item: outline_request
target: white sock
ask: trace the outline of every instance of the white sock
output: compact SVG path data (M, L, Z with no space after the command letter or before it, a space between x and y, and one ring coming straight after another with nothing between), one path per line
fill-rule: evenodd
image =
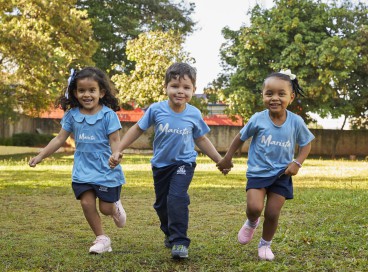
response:
M258 219L254 221L250 221L248 218L245 223L246 225L247 226L254 229L255 228L258 226L258 221L259 223Z
M272 242L272 240L270 241L266 241L262 238L261 237L258 247L259 248L263 246L270 246Z

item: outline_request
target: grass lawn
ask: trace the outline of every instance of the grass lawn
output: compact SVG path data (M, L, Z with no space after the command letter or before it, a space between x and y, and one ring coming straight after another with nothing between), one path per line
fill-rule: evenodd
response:
M79 202L75 200L70 183L73 155L64 153L55 155L34 168L26 166L31 154L0 156L0 205L2 209L0 216L0 271L368 271L368 161L328 160L308 159L294 180L294 199L286 202L281 215L278 230L274 238L272 247L276 257L274 262L262 262L257 259L257 248L262 226L257 230L254 241L244 247L237 242L237 233L245 219L245 159L235 159L235 167L228 176L221 175L207 157L199 157L196 172L190 190L191 199L189 236L192 240L188 260L176 261L171 259L170 252L163 244L163 235L159 229L159 222L152 205L154 201L154 195L149 160L149 156L125 155L123 166L127 181L122 192L122 201L127 213L127 226L122 229L116 228L111 218L103 217L104 230L112 239L113 252L100 255L89 255L88 250L94 237L83 215Z

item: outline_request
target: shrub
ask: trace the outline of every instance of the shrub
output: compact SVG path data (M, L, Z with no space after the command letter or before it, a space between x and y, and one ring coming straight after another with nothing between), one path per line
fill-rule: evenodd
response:
M42 146L47 144L54 136L52 135L45 134L25 133L17 133L19 134L14 134L11 139L11 141L12 145L17 146Z

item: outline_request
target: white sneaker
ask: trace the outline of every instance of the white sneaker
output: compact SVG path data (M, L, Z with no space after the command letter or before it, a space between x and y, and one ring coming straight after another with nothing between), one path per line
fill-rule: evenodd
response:
M97 236L95 241L92 243L94 244L89 250L90 253L99 254L106 252L111 252L112 250L111 245L111 241L109 237L105 235L100 235L98 236Z
M266 246L266 245L258 248L258 255L261 260L263 260L272 261L275 257L272 251L271 250L270 246Z
M118 200L118 201L114 203L116 208L115 212L112 216L115 223L117 227L121 228L125 226L126 222L126 213L122 205L120 200Z

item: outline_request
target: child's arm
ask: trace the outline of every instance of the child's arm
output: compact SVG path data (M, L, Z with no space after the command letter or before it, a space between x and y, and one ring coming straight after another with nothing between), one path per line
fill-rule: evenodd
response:
M295 160L289 164L285 172L286 175L296 175L298 172L301 166L305 160L308 156L310 152L311 148L311 143L308 143L308 144L304 146L299 148L299 152Z
M58 135L51 140L48 144L37 156L30 159L29 164L30 167L34 167L39 163L45 158L49 156L59 149L65 142L68 137L69 137L70 134L71 133L63 129L61 129Z
M205 136L202 136L195 139L195 143L199 148L199 149L216 163L218 163L222 158L220 154L217 151L209 139Z
M144 130L141 129L138 125L139 124L135 124L128 130L116 148L112 149L112 154L109 160L109 166L112 168L116 167L119 164L122 157L122 151L124 150L143 134Z
M224 169L228 169L232 167L233 167L232 158L235 153L240 147L244 142L240 139L240 133L238 133L233 140L227 152L221 161L217 163L217 166L221 172Z
M119 130L118 130L114 132L109 135L109 141L112 153L113 153L118 151L119 141L120 143L120 137Z

